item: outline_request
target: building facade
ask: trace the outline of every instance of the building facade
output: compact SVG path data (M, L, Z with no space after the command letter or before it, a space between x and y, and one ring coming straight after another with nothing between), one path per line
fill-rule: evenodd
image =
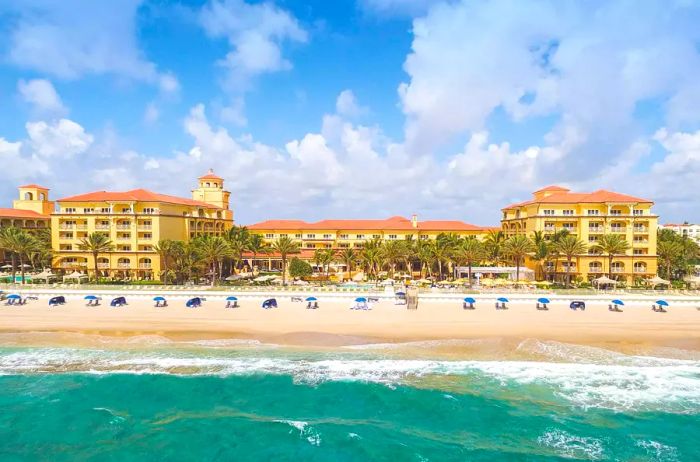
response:
M483 237L491 228L486 228L459 221L439 220L419 221L415 214L409 219L398 215L387 219L367 220L324 220L312 223L299 220L270 220L246 226L251 232L262 235L267 243L272 243L284 235L298 242L302 252L295 256L310 261L317 249L328 249L339 251L349 248L361 250L367 241L375 239L390 241L413 239L417 241L435 239L440 233L452 233L462 236L474 235ZM257 257L263 267L280 268L280 256L272 253ZM251 257L250 253L245 256Z
M653 201L601 189L591 193L576 193L560 186L551 186L534 192L531 200L510 205L504 208L501 224L503 232L508 236L523 234L532 237L536 231L541 231L546 238L561 230L567 230L589 246L588 253L578 256L572 263L571 273L588 280L607 274L611 272L615 278L631 282L636 278L650 278L656 275L657 269L656 240L658 218L652 211ZM612 267L607 269L608 261L606 256L596 254L593 248L602 235L609 233L622 235L631 246L625 255L615 256ZM566 274L566 259L560 259L556 262L549 262L547 274ZM537 263L528 258L527 266L536 270Z
M223 235L233 224L233 214L229 206L230 193L224 190L224 181L211 172L199 178L199 186L192 191L192 199L161 194L142 189L119 192L99 191L67 197L57 200L57 210L51 217L52 246L54 253L54 267L68 271L92 272L94 267L92 253L80 250L80 242L91 233L104 233L113 243L114 251L99 255L97 263L100 276L136 279L159 279L161 270L161 261L154 248L160 239L187 241L199 235Z
M50 214L53 210L54 204L48 197L49 189L33 184L21 186L18 188L19 194L18 199L14 200L12 208L0 208L0 228L15 227L27 230L31 232L50 228ZM9 258L4 251L0 250L0 256L1 266L8 264Z
M672 231L684 237L687 237L692 240L699 244L700 244L700 224L691 224L686 222L682 224L664 224L659 226L659 229L667 229Z

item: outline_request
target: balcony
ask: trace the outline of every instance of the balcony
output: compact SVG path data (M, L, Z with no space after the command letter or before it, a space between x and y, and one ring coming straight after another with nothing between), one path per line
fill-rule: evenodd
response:
M138 269L150 269L152 268L152 264L150 263L139 263L138 267L140 268Z
M111 266L109 265L111 264L102 262L101 264L99 261L97 265L98 269L107 269Z
M633 273L647 273L647 269L643 267L635 267L633 271L635 272Z
M598 227L589 227L588 230L589 233L604 233L604 228L600 226Z
M140 231L148 231L152 230L152 225L138 225L137 229Z
M88 263L84 262L61 262L59 266L62 268L69 268L82 267L86 267Z
M634 227L634 233L647 233L649 232L649 228L647 227Z
M117 268L122 269L130 269L131 267L130 263L121 263L121 262L117 264Z
M59 230L87 230L87 225L83 224L59 224Z
M624 268L616 267L612 267L611 272L614 273L624 273Z
M116 224L116 229L119 230L129 230L131 229L131 225L129 224L118 224L117 226Z
M626 233L627 230L626 227L611 227L610 230L611 233Z
M103 225L99 224L101 225L96 225L95 228L97 230L101 230L106 231L110 230L110 225Z
M126 241L131 240L131 236L129 235L119 235L115 238L118 240L122 241Z

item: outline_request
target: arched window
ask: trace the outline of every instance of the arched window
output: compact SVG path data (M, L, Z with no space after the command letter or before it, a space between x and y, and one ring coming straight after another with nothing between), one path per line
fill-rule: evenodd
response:
M216 214L217 218L220 219L222 218L222 215L220 211L217 211Z
M597 261L594 261L589 263L589 273L601 273L602 271L602 263Z
M45 201L46 199L46 195L45 193L41 193L40 192L39 197L41 201Z
M217 188L218 187L218 183L213 183L213 187Z
M203 209L199 209L198 212L199 217L204 217L205 215L205 213Z
M647 264L644 262L635 262L634 265L634 272L637 273L646 273L647 269Z
M611 268L613 273L623 273L625 269L625 266L623 262L617 261L618 262L613 262Z
M206 182L205 185L206 187L210 187L210 182Z
M33 194L30 192L25 192L24 196L24 200L33 200Z

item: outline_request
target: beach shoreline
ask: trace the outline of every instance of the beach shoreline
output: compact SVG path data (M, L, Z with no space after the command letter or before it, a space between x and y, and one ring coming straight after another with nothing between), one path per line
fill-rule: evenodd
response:
M296 293L274 293L280 307L266 311L260 307L265 294L249 294L239 297L240 308L225 308L225 294L207 294L202 307L193 309L184 307L190 294L167 295L169 304L166 308L154 308L151 294L122 292L129 304L123 307L110 307L109 302L114 294L106 291L99 307L87 307L81 292L67 293L65 306L49 307L47 301L52 294L36 293L39 299L22 306L0 306L0 345L37 343L63 345L86 343L88 338L114 339L116 344L125 339L138 343L138 339L160 338L172 341L229 339L303 348L335 348L354 345L408 343L412 342L498 339L509 344L530 339L598 346L608 345L625 351L663 347L700 351L700 316L695 299L675 298L665 314L651 311L652 298L627 301L622 313L609 312L607 300L601 297L586 299L587 310L574 312L568 305L570 297L551 297L548 311L535 309L535 295L513 297L506 310L496 310L491 296L478 299L474 310L462 310L461 295L420 297L418 310L408 310L402 305L395 305L392 297L381 295L370 310L350 310L355 294L324 294L318 296L320 309L306 310L306 303L290 301Z

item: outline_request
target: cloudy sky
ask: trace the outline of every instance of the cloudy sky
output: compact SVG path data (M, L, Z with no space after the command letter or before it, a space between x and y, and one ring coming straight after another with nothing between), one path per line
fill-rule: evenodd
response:
M161 192L188 196L197 176L212 168L225 178L238 224L270 218L369 218L418 213L421 218L459 219L479 224L496 224L504 204L529 198L531 191L555 183L579 190L611 189L654 199L663 221L699 221L700 135L700 0L597 1L521 0L212 0L208 1L122 0L99 2L91 0L0 0L0 204L7 206L21 183L38 182L51 188L53 198L95 190L143 187Z

